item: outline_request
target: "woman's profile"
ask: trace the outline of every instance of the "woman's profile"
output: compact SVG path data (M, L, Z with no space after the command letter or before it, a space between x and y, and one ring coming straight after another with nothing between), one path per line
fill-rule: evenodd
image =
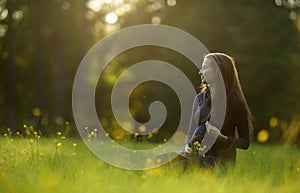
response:
M210 53L205 56L200 72L201 78L200 93L195 96L190 123L185 142L185 147L183 152L179 153L178 157L173 160L172 163L180 162L205 164L212 165L216 163L224 164L228 163L235 164L236 160L236 149L248 149L250 142L250 136L252 129L252 116L242 90L234 60L229 56L223 53Z

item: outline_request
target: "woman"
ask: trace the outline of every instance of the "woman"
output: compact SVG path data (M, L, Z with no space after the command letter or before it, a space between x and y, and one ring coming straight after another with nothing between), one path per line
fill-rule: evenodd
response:
M252 119L251 114L243 93L234 61L230 56L222 53L212 53L205 56L200 73L202 80L201 87L201 91L195 98L192 116L186 139L186 144L184 152L186 160L191 160L200 159L201 164L202 163L214 164L216 162L223 164L236 162L236 148L243 149L248 149L250 142L250 134L252 130ZM204 145L202 144L208 144L208 148ZM197 156L194 156L196 151Z

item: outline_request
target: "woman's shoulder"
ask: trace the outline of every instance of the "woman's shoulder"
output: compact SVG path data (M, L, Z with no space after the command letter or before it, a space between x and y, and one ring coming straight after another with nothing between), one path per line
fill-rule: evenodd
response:
M208 99L210 94L210 92L208 88L204 89L203 89L195 96L195 100L198 100L200 102L203 100Z

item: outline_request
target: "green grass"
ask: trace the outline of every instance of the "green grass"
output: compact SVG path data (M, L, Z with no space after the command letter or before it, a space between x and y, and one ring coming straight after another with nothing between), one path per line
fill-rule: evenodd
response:
M113 192L132 193L136 192L143 193L177 192L180 193L198 193L202 192L239 193L253 192L258 193L277 193L288 192L286 193L300 192L300 149L275 146L252 145L250 149L246 151L238 151L237 165L233 168L229 168L226 172L220 169L211 170L205 169L190 168L183 173L180 169L170 169L165 168L143 171L132 171L116 168L105 163L94 156L79 140L69 139L64 140L61 146L57 147L58 142L56 142L52 139L36 139L32 141L28 139L16 139L12 140L7 138L0 138L0 192L5 193L22 192L26 193L39 192L43 193L64 192L81 193L92 192L109 193ZM75 148L73 143L77 143Z

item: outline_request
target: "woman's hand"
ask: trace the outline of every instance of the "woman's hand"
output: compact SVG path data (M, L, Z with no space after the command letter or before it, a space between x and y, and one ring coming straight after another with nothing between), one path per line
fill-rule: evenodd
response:
M216 138L218 138L226 140L228 139L228 137L222 134L219 129L212 125L207 121L205 124L205 125L207 129L208 134Z
M193 151L192 150L189 146L188 144L185 146L184 153L189 154Z

